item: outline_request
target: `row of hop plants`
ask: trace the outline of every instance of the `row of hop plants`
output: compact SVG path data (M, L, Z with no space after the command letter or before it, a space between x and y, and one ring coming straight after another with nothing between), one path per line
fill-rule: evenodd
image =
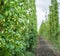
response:
M49 13L46 21L43 21L41 25L40 29L39 33L40 31L40 36L41 34L44 38L45 36L45 40L46 39L51 43L54 48L59 50L60 52L60 30L59 17L58 8L59 4L58 6L58 1L56 0L51 0L51 5L49 7Z
M36 16L35 11L36 13L35 6L35 1L33 0L29 1L31 0L0 0L0 56L34 56L33 53L33 49L34 49L36 45L35 46L36 42Z

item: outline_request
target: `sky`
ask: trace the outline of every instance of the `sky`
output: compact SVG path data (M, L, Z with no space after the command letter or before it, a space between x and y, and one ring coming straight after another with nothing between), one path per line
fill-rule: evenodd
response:
M36 15L37 15L37 30L39 30L40 27L43 20L46 20L45 16L49 13L49 5L51 4L51 0L35 0L35 3L36 3ZM60 9L59 9L59 13L60 13ZM60 2L60 0L57 1ZM60 15L60 14L59 15Z
M49 12L48 8L49 10L50 0L36 0L36 8L37 20L37 30L39 30L39 28L42 22L42 20L45 20L46 12L48 13Z

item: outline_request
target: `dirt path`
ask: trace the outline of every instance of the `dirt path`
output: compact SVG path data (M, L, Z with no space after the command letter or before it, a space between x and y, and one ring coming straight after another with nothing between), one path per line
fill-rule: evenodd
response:
M60 56L60 55L58 55L54 52L56 51L53 51L53 50L46 41L45 41L40 37L39 36L38 43L35 53L36 51L36 56L56 56Z

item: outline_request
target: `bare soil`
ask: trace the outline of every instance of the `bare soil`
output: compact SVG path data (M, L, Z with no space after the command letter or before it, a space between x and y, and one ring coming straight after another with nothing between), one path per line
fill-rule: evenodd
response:
M54 51L51 47L52 46L48 46L51 45L42 38L40 36L38 39L37 47L35 52L35 56L60 56L60 54L57 53L55 49Z

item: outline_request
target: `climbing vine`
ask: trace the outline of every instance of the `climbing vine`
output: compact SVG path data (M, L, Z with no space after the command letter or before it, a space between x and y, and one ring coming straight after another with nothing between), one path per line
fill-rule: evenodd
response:
M33 52L33 48L35 47L36 37L36 16L35 11L36 13L35 6L35 1L33 0L0 0L0 56L29 56L28 54L32 54L30 55L32 56L34 55L30 52ZM26 51L28 53L25 55Z

